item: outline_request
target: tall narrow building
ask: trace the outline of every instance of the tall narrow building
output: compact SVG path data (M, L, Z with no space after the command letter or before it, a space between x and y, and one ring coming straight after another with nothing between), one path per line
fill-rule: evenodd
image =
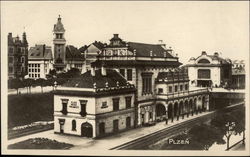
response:
M64 36L65 32L65 30L63 24L62 25L60 14L57 21L57 22L54 26L53 32L54 36L53 43L54 49L53 53L54 63L54 69L55 67L56 71L60 71L59 72L64 70L66 66L65 60L66 58L66 41Z

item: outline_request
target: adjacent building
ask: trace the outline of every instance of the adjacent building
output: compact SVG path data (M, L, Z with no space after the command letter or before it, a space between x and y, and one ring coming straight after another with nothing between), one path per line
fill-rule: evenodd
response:
M201 55L196 58L192 57L186 66L188 68L188 72L190 81L190 85L194 86L209 87L213 86L214 87L223 87L227 86L231 84L232 78L232 63L230 59L225 59L219 56L220 55L216 52L215 51L214 55L208 55L204 50Z
M28 43L26 37L26 33L24 32L22 37L22 41L19 37L20 36L14 37L13 38L12 33L9 33L8 36L8 77L9 79L20 78L24 78L24 76L28 74L28 52Z
M235 89L245 89L245 67L244 60L235 60L233 61L232 76L232 82L231 87Z
M57 133L67 134L94 138L104 136L118 132L122 130L130 129L134 126L135 116L135 108L134 104L135 96L135 86L129 83L116 71L103 68L96 70L93 69L83 74L78 78L74 78L55 91L54 100L54 132Z
M50 70L53 69L53 63L52 48L43 44L45 45L35 45L34 47L30 47L29 52L28 59L29 57L28 70L28 77L34 79L42 78L46 79L46 75L48 75Z

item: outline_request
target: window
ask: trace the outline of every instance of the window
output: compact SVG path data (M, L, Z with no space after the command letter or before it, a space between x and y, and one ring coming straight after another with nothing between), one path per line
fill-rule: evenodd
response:
M9 73L13 73L13 67L11 66L7 69L9 69Z
M37 69L35 69L35 72L37 72Z
M210 79L210 69L198 69L198 78L209 79Z
M162 94L163 92L163 88L158 88L158 94Z
M152 92L152 74L154 73L142 73L142 95L145 94L151 94Z
M131 126L131 117L127 117L126 120L126 128L130 128Z
M11 46L9 49L9 53L13 53L14 51L14 50Z
M76 121L74 120L72 120L72 131L76 131Z
M120 73L124 78L125 76L125 69L119 69Z
M87 115L86 108L87 100L80 100L80 104L81 108L80 114L83 118L84 117Z
M200 63L211 63L206 59L201 59L197 62Z
M127 69L127 81L132 81L132 69Z
M102 121L99 125L99 134L101 135L105 134L105 123L103 122Z
M115 132L119 131L119 120L117 119L115 120L113 120L113 132Z
M113 101L113 111L115 111L119 110L119 98L114 98Z
M172 93L172 86L169 86L169 93Z
M29 72L31 72L31 69L29 69Z
M40 74L38 74L38 78L40 78Z
M101 109L102 108L107 108L108 106L107 105L107 101L103 102L102 103Z
M29 74L29 77L31 77L31 74Z
M25 58L23 57L21 57L21 63L24 63L25 62Z
M176 84L175 86L175 92L179 91L178 90L178 86Z
M61 99L62 103L62 111L61 111L65 116L67 113L67 109L68 99Z
M183 91L183 85L180 85L180 91Z
M9 61L9 63L13 63L13 57L8 57Z
M35 74L35 77L37 77L37 74Z
M131 108L131 98L133 97L129 96L124 98L126 99L126 108Z
M37 69L37 72L40 72L40 69Z
M185 90L188 90L188 84L185 85Z

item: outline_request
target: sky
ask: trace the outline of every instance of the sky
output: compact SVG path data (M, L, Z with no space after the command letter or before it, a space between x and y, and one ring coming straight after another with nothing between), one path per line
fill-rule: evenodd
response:
M53 33L53 26L56 22L59 14L61 15L64 26L66 30L65 36L67 41L67 45L73 45L79 48L84 45L88 45L96 40L108 43L112 36L117 33L125 41L139 42L157 44L159 40L163 40L167 47L171 46L176 53L178 53L179 60L185 64L192 57L198 57L203 50L210 54L218 51L222 57L234 59L248 59L249 51L249 5L247 1L236 2L234 1L158 1L121 1L117 2L113 1L97 1L93 2L87 1L23 1L19 2L11 1L1 1L1 37L2 45L7 45L7 34L12 31L13 37L17 35L21 36L24 31L26 32L29 46L33 46L36 44L46 44L52 47Z

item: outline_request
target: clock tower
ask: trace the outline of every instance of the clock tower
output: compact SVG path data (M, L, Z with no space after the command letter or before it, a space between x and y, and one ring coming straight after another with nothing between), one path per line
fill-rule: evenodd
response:
M65 30L63 24L62 25L60 14L57 21L57 22L54 26L53 33L54 37L53 42L54 50L53 48L54 68L57 69L55 70L59 72L64 70L66 66L65 62L66 54L66 49L65 44L66 46L66 41L64 36Z

